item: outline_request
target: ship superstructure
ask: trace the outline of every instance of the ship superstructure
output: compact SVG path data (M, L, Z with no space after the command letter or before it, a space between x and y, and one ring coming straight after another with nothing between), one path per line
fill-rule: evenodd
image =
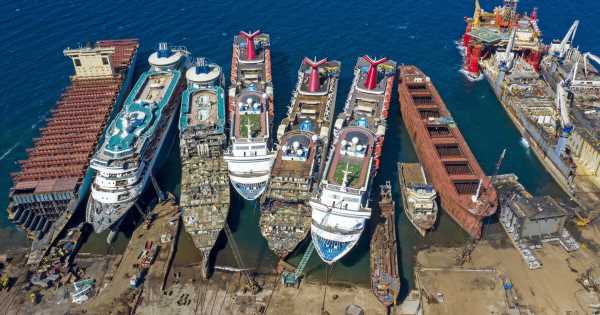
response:
M117 230L122 219L136 201L145 188L160 157L174 119L177 114L181 91L184 87L182 73L188 65L188 51L181 47L170 47L165 43L160 43L158 50L149 56L150 69L143 73L132 89L122 109L107 129L104 141L92 158L91 167L97 172L87 206L86 219L93 227L95 232L99 233L110 228L113 232Z
M428 231L432 229L437 219L438 209L436 200L437 194L433 186L427 182L426 176L422 166L418 163L398 163L398 170L400 190L402 195L403 206L406 216L419 233L424 237Z
M466 62L471 73L481 72L489 82L503 107L523 137L523 141L535 154L543 165L565 192L583 208L592 211L600 208L600 147L599 143L600 117L600 77L594 65L599 63L600 59L593 54L580 52L573 42L579 24L576 20L561 40L555 40L548 46L543 44L538 26L537 10L528 15L516 12L516 1L505 1L505 5L494 12L510 12L510 18L501 18L511 23L498 24L495 14L483 12L477 1L474 17L467 20L467 31L463 37L467 52ZM469 51L476 51L481 48L480 57L469 56Z
M229 147L225 154L225 159L228 166L230 181L235 190L246 200L256 200L266 189L275 155L272 150L271 135L273 112L273 92L271 76L270 44L269 35L257 32L251 33L242 32L234 38L231 75L231 85L229 89L229 102L230 124Z
M312 209L311 237L318 254L324 262L331 264L339 260L351 250L359 239L371 214L369 199L372 183L379 167L386 127L386 120L388 116L392 87L396 71L396 63L386 58L375 61L366 56L359 58L354 69L354 79L342 113L338 117L334 124L334 141L330 150L316 196L309 201Z
M33 147L27 150L28 158L20 162L21 170L13 175L14 187L10 190L8 209L9 219L25 231L30 238L37 239L48 238L47 243L51 243L53 237L58 235L82 200L86 199L94 174L89 168L89 157L101 139L105 126L119 107L129 90L133 75L138 45L137 39L99 41L93 46L64 50L64 54L73 60L75 73L70 79L70 85L65 89L50 116L45 127L40 129L40 134L34 141Z
M288 116L283 119L277 131L278 147L267 190L263 196L260 225L262 234L268 241L270 249L284 259L306 236L310 230L311 212L308 202L324 168L331 133L341 62L324 60L315 61L305 58L298 72L298 81L288 109Z
M197 62L186 72L187 88L183 93L179 123L180 141L180 153L182 168L180 205L184 211L183 220L186 231L190 234L194 244L201 252L203 259L202 277L207 277L209 257L211 251L225 223L229 211L230 199L230 191L227 166L223 158L223 152L227 143L225 132L226 122L225 95L222 68L216 64L208 62L205 58L198 58Z
M399 67L400 79L398 90L402 117L418 157L422 165L426 175L431 181L440 197L442 208L467 232L474 238L481 238L483 219L495 213L497 206L497 197L496 192L488 177L484 173L456 125L451 115L430 79L421 70L414 66L405 65Z

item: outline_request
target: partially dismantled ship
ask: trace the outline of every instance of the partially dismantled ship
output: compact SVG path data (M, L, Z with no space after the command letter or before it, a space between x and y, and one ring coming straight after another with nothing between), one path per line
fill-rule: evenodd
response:
M183 91L179 124L180 146L180 155L182 167L180 205L184 211L183 222L186 230L190 235L195 246L200 250L203 260L202 276L207 279L209 257L212 249L218 237L226 222L230 203L230 191L227 166L223 158L223 152L227 143L225 132L226 122L226 112L222 68L216 64L210 63L204 58L198 58L197 62L186 72L187 88Z
M359 58L354 69L354 79L344 109L335 122L333 131L335 139L330 150L325 168L316 194L310 201L312 212L311 235L313 244L322 260L331 265L346 255L357 243L371 214L369 199L372 183L380 165L391 96L396 70L396 63L386 58L375 60L365 56Z
M30 238L37 239L60 232L82 200L86 199L94 174L89 168L89 159L102 137L104 129L114 112L118 110L130 87L138 44L137 39L97 41L95 46L64 50L64 55L72 59L75 73L70 79L70 85L65 89L50 116L45 127L40 129L40 136L34 139L33 148L27 150L28 158L20 163L21 169L18 173L12 174L14 186L10 191L8 209L9 219L26 232Z
M287 117L283 119L277 131L278 148L269 183L262 201L260 225L263 236L267 239L270 249L283 259L305 238L309 231L311 214L308 202L324 168L328 149L334 112L341 62L324 59L317 62L305 58L299 69L297 85L292 97Z
M482 72L492 87L499 101L521 134L525 145L533 151L543 165L565 192L583 208L589 211L600 209L600 133L600 109L600 76L592 63L599 64L600 58L590 53L582 53L572 44L579 22L575 21L562 40L556 40L547 46L543 44L536 10L529 15L516 12L517 1L505 1L504 6L496 8L493 13L486 13L476 1L474 17L467 19L467 31L463 36L463 44L467 52L465 63L471 73Z
M399 67L400 74L399 97L402 116L417 155L425 171L427 178L431 179L433 185L440 196L442 208L467 232L474 238L480 238L482 230L482 221L487 217L495 213L497 206L497 199L496 192L488 177L486 177L429 77L415 66L404 65Z
M424 237L428 231L432 229L437 219L438 209L436 200L437 193L432 185L428 183L422 166L418 163L398 163L398 170L400 190L402 195L403 205L404 210L407 217L416 230Z
M253 33L240 32L234 39L231 72L231 85L229 89L229 100L228 107L230 123L229 147L225 154L225 159L228 165L230 181L235 190L246 200L255 200L265 191L269 178L275 155L272 149L271 132L274 113L273 92L271 73L270 44L269 35L257 31Z
M380 185L380 197L379 204L380 215L385 220L377 225L371 239L370 254L371 289L377 298L384 306L389 307L396 304L400 292L401 284L399 275L397 245L395 206L392 196L392 187L388 180L385 185Z
M160 43L158 49L148 57L150 68L140 76L126 100L122 109L106 130L104 141L92 157L90 164L97 173L87 205L86 221L92 225L96 234L109 229L108 243L112 242L126 213L132 208L148 184L152 174L167 156L167 150L163 149L172 137L171 127L179 108L180 95L185 86L182 77L189 64L188 57L189 53L184 47L170 47L165 43Z

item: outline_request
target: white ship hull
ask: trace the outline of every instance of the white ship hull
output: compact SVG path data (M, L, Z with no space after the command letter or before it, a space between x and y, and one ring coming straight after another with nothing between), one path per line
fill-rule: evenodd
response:
M143 177L135 180L136 184L127 187L126 190L130 197L124 200L116 202L102 202L108 198L116 201L119 195L123 193L122 189L112 192L100 192L94 186L98 184L102 187L101 182L106 179L98 173L95 178L86 208L86 221L92 225L95 232L100 233L110 228L117 229L121 221L125 215L134 205L147 186L151 175L159 158L162 154L163 147L172 131L172 126L176 113L173 113L169 118L165 131L160 135L161 139L155 153L152 157L150 164L146 164L142 172Z
M248 157L226 156L224 157L228 164L229 177L233 187L245 200L251 201L256 199L265 191L270 175L272 165L275 157L274 153L265 155Z

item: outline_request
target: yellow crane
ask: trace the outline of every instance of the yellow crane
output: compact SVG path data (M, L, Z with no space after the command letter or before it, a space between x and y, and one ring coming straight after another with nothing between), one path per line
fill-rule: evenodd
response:
M600 217L600 213L592 214L590 212L590 215L586 217L582 216L577 210L578 209L574 209L574 213L576 218L574 220L576 225L580 227L585 227Z

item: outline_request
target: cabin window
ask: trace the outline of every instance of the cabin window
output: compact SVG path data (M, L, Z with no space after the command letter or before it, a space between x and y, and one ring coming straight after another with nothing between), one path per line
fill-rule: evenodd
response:
M477 180L465 180L461 181L454 181L454 184L456 189L459 194L466 195L474 195L477 191L477 189L479 185L479 181Z
M109 58L103 57L102 60L103 65L107 65L109 64L108 59Z
M459 144L437 144L436 146L436 150L438 154L441 158L450 157L459 157L463 154L462 153L458 145Z
M448 174L453 175L469 175L473 174L468 162L466 161L446 161L448 162L444 162L444 165Z
M76 67L80 67L81 65L81 61L77 58L75 58L74 61Z

